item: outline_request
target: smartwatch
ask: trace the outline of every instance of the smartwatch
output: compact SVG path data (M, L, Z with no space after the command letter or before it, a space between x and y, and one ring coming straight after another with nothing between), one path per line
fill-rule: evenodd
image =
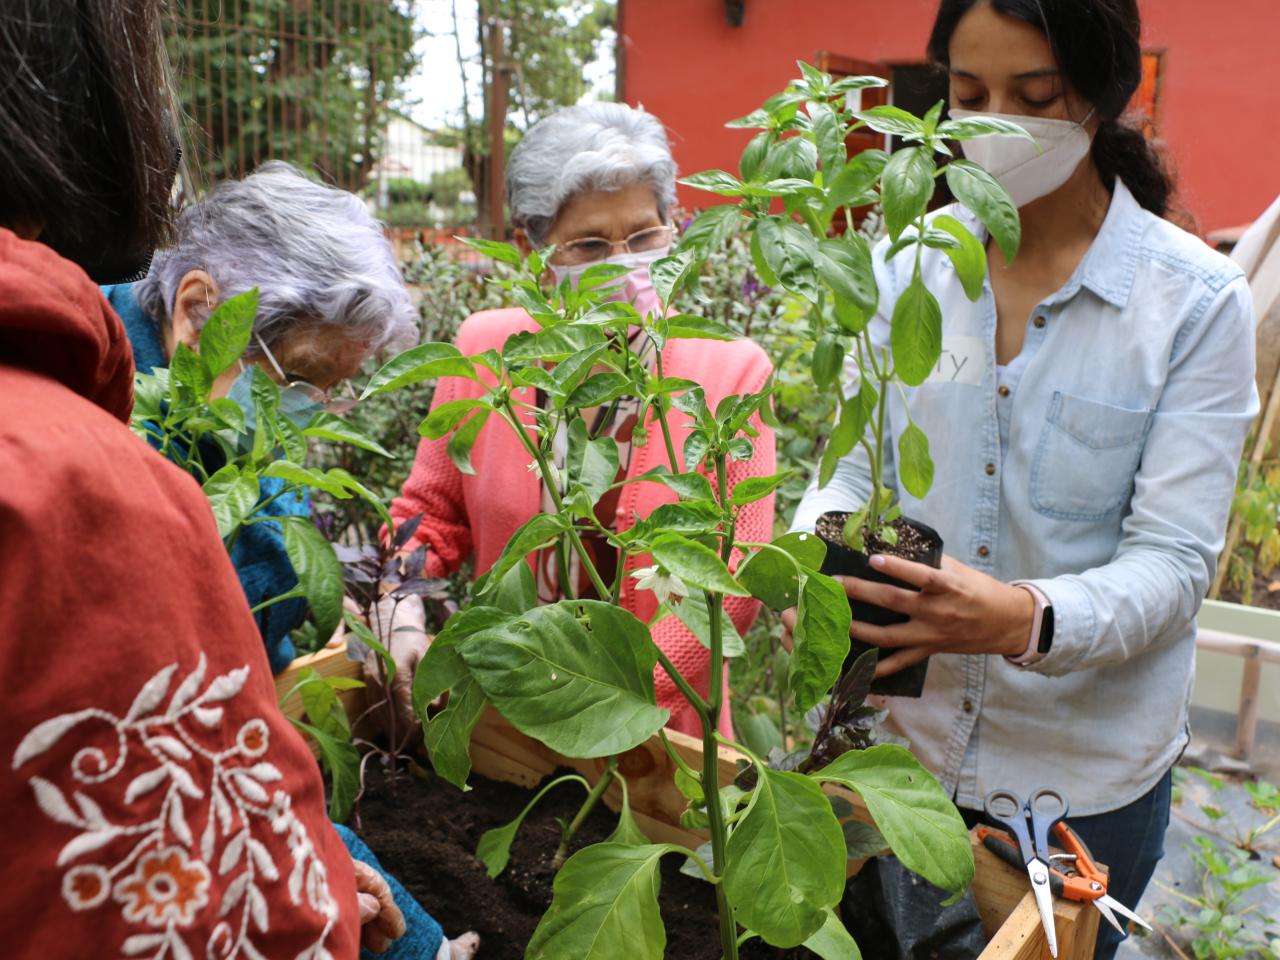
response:
M1022 667L1026 667L1038 661L1051 651L1054 631L1054 612L1052 604L1042 590L1029 581L1013 581L1011 585L1024 589L1032 596L1034 603L1033 620L1026 650L1016 657L1005 657L1010 663Z

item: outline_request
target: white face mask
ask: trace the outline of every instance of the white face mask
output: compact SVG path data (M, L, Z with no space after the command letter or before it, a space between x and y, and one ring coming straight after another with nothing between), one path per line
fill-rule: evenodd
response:
M590 268L604 264L620 265L630 268L630 272L609 285L615 291L610 300L625 300L631 303L641 315L656 314L660 311L659 301L650 276L649 265L669 255L670 246L639 253L626 253L590 263L569 266L554 264L549 264L558 286L567 276L575 289L580 277Z
M1002 114L986 114L953 108L949 114L956 120L988 116L1018 124L1034 138L1035 143L1016 137L993 135L981 136L963 142L964 155L987 170L1003 185L1019 208L1055 191L1065 183L1090 151L1092 138L1084 126L1092 112L1082 122Z

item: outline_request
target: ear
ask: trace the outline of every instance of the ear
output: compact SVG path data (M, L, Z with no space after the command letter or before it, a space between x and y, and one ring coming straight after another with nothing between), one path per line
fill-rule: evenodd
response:
M172 357L178 343L184 343L193 350L198 348L200 330L204 322L219 302L217 284L209 274L202 270L193 270L184 275L178 285L168 324L164 331L166 353Z
M517 227L514 231L514 239L515 245L522 255L526 257L535 249L525 229Z

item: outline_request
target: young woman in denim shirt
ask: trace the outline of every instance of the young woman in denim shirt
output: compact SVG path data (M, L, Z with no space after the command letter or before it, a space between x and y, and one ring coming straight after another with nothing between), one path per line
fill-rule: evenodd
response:
M999 176L1020 209L1023 245L1010 265L988 241L989 279L978 302L970 303L943 252L925 249L923 270L943 309L944 356L930 380L890 402L894 442L911 417L930 437L938 478L927 501L916 500L898 485L891 460L885 474L907 514L939 530L948 555L939 571L887 556L871 561L921 593L848 578L848 595L909 614L909 623L884 628L854 621L852 636L882 647L878 674L891 673L932 654L923 698L891 701L891 723L975 819L989 790L1055 787L1071 801L1071 823L1112 871L1111 895L1134 907L1160 859L1170 803L1170 769L1187 744L1187 707L1193 678L1195 616L1214 574L1245 436L1258 407L1253 378L1254 321L1248 289L1238 268L1165 219L1172 185L1144 137L1119 121L1141 78L1140 22L1135 0L942 0L928 49L950 75L950 112L1008 116L1033 134L1039 147L1008 137L966 142L966 154ZM856 509L870 493L866 456L860 449L847 457L826 489L811 488L797 512L794 528L810 530L824 511ZM886 341L894 304L911 275L899 261L886 261L882 244L875 261L882 292L876 330ZM1104 925L1097 956L1112 957L1121 936ZM987 240L977 218L958 207L951 211Z

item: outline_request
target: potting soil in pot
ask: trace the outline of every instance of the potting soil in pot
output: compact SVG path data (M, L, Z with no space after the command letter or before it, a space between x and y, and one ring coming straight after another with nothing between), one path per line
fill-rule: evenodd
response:
M465 794L429 772L425 779L402 773L393 790L376 771L370 771L369 788L361 802L359 832L387 870L397 877L441 924L449 937L475 929L483 942L477 960L519 960L551 898L554 875L549 863L561 837L558 819L569 820L577 812L586 793L579 785L563 784L543 798L523 823L512 846L508 868L493 880L473 854L484 831L508 823L536 792L472 775L472 790ZM663 857L660 904L667 934L666 957L682 960L721 960L714 892L707 883L680 873L681 857ZM601 803L582 826L573 849L603 840L616 828L617 816ZM748 942L741 950L742 960L811 960L815 955L804 949L780 950L757 941ZM874 955L874 943L863 942L864 957ZM627 944L618 944L618 958L627 957Z

